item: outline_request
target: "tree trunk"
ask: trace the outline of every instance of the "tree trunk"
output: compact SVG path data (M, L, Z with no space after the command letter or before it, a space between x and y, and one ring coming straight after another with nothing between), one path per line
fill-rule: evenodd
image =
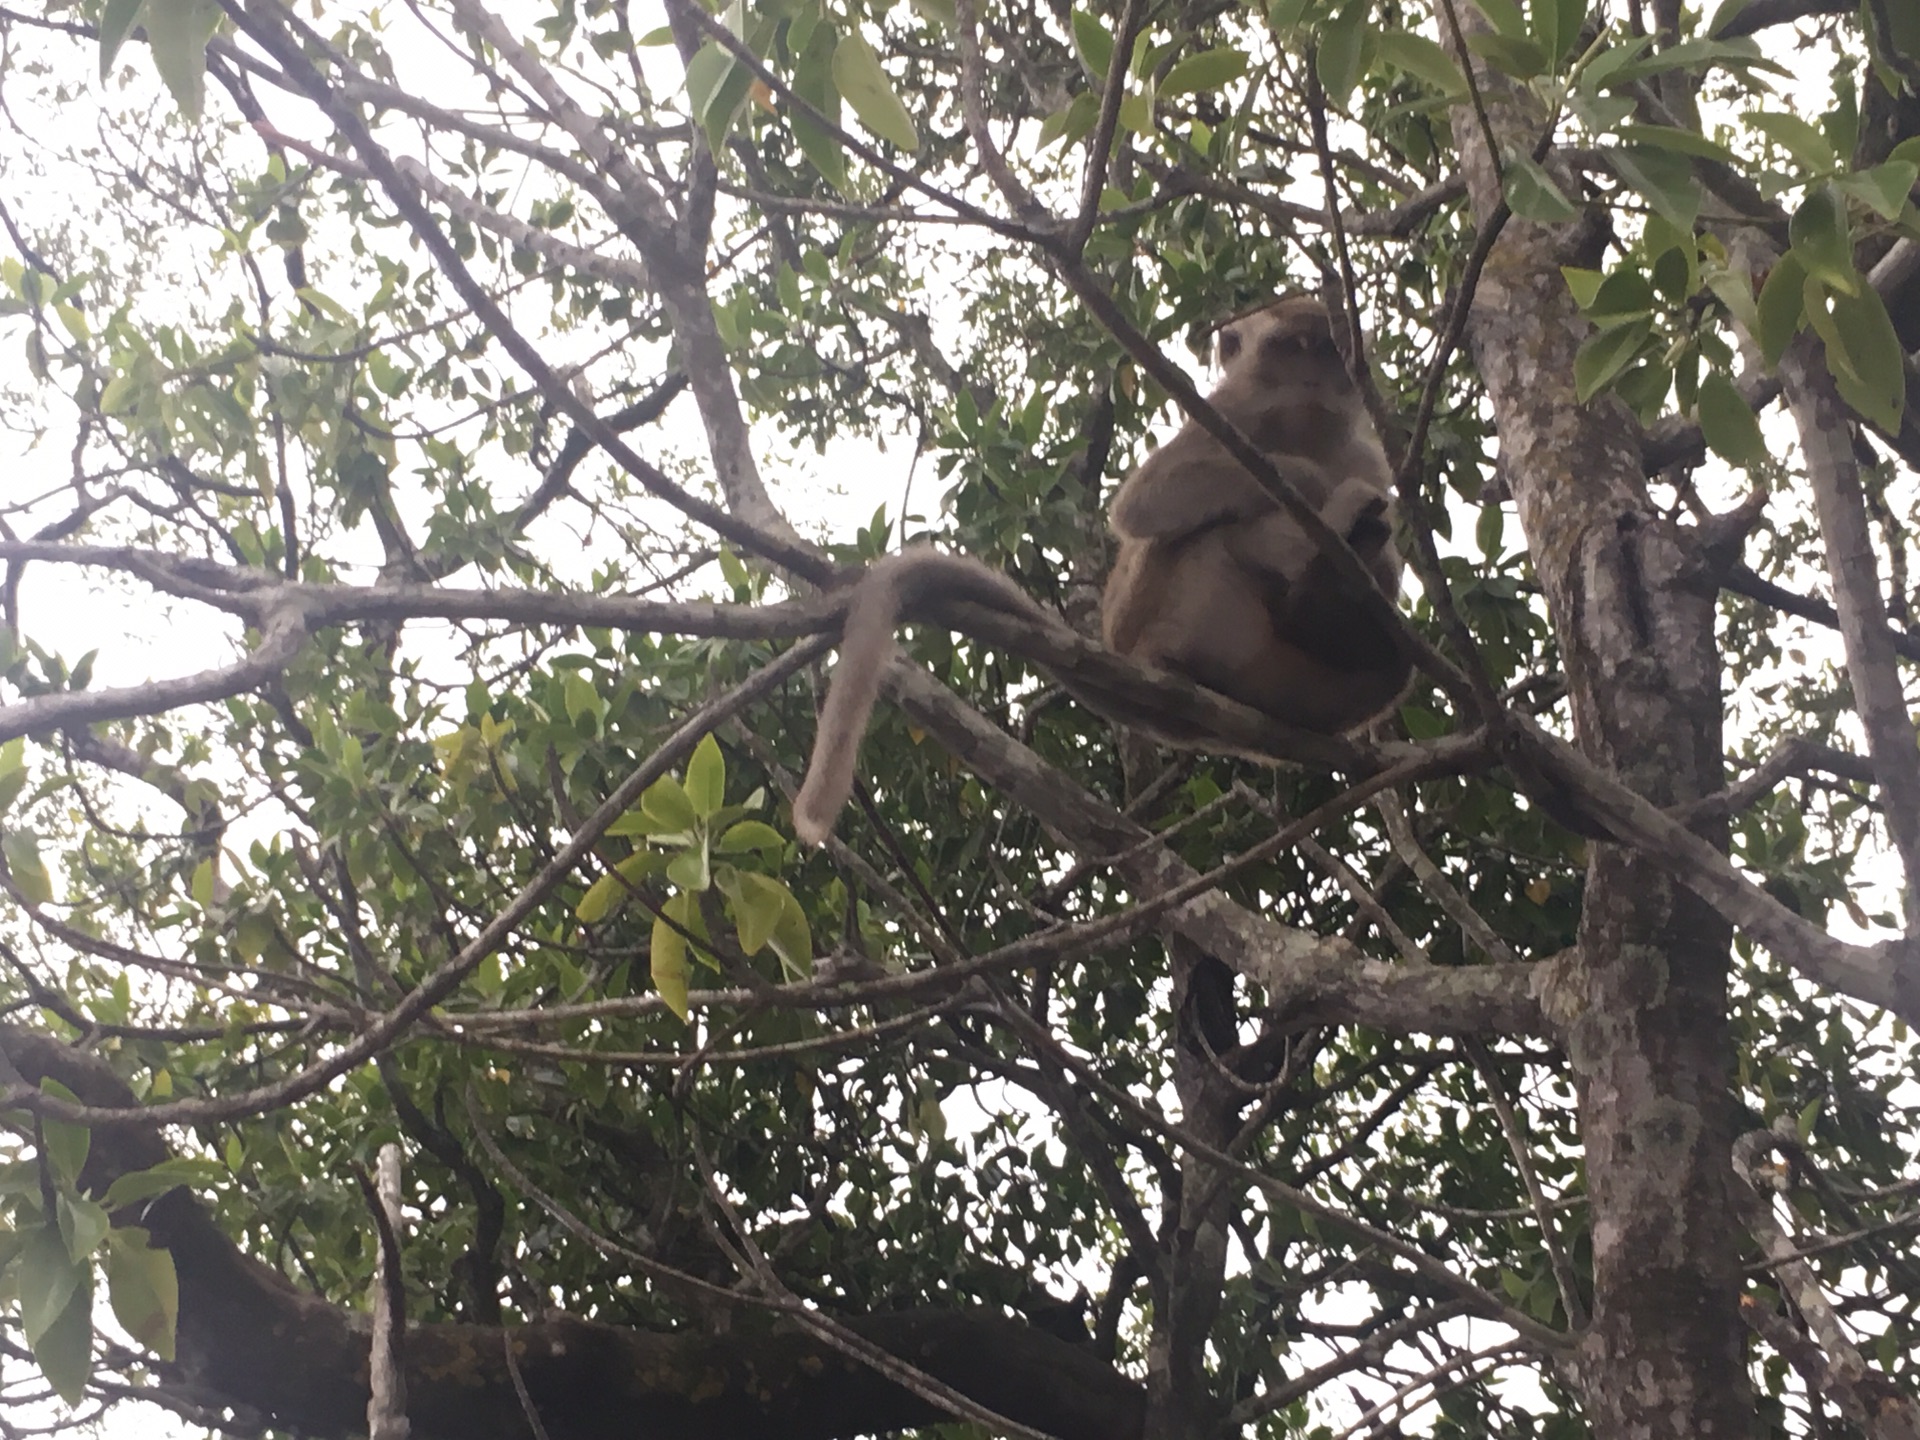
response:
M1603 843L1593 846L1577 958L1547 1005L1562 1021L1578 1092L1591 1206L1594 1317L1570 1374L1596 1435L1621 1440L1746 1436L1754 1423L1745 1371L1730 1161L1730 1044L1725 1013L1730 927L1660 865ZM1577 745L1657 806L1685 804L1722 784L1720 666L1714 638L1715 592L1690 536L1659 517L1643 487L1638 428L1622 404L1609 396L1581 406L1574 395L1573 358L1586 327L1559 272L1574 226L1544 227L1509 221L1479 283L1469 338L1498 420L1503 462L1563 655ZM1482 131L1470 115L1457 123L1476 213L1484 227L1501 194ZM1510 152L1530 150L1543 119L1496 90L1489 97L1493 128Z

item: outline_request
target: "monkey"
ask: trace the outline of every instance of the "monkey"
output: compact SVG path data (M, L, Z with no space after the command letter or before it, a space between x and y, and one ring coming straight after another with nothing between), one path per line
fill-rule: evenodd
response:
M1393 705L1405 688L1412 668L1394 633L1346 594L1328 557L1215 437L1191 421L1129 475L1109 508L1109 523L1120 545L1102 601L1103 640L1114 653L1174 671L1284 722L1325 735L1363 727ZM1208 400L1243 432L1348 544L1386 597L1397 595L1403 559L1392 539L1391 470L1381 440L1332 338L1327 310L1312 297L1294 295L1230 322L1219 331L1217 350L1225 375ZM1163 721L1152 728L1174 744L1205 737L1168 733Z
M1412 668L1394 633L1354 601L1317 545L1219 441L1190 419L1123 482L1107 512L1119 549L1102 598L1103 641L1114 653L1173 671L1276 719L1323 735L1354 730L1383 714L1405 689ZM1392 538L1391 473L1382 443L1334 345L1326 309L1311 297L1294 295L1227 323L1217 335L1223 378L1208 398L1217 410L1247 436L1360 557L1383 595L1397 595L1402 560ZM852 788L858 748L893 652L893 633L902 616L931 597L971 601L1048 626L1060 623L1010 580L972 559L915 546L873 564L854 587L808 770L793 807L795 834L809 846L823 843ZM1156 718L1147 729L1172 745L1203 746L1209 736Z

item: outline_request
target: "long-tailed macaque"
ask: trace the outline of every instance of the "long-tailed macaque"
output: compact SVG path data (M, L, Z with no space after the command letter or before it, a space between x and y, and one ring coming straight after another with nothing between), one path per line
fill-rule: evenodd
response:
M1115 653L1173 670L1288 724L1327 735L1357 728L1389 709L1406 685L1411 665L1392 632L1347 594L1326 558L1272 496L1205 430L1190 420L1125 480L1108 511L1120 547L1102 601L1104 639ZM1384 594L1397 594L1402 560L1392 541L1391 474L1381 442L1335 346L1324 306L1298 295L1232 321L1219 334L1218 353L1225 374L1208 401L1249 438L1359 556ZM793 809L796 835L807 844L822 843L851 791L858 748L879 690L901 616L931 596L972 601L1046 623L1058 623L1009 580L969 558L914 547L872 565L854 589L809 768ZM1204 746L1204 730L1180 731L1157 719L1150 728L1169 743Z

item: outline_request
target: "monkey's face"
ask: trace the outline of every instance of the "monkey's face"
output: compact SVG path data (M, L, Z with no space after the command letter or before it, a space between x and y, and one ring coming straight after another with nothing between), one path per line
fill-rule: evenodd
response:
M1355 392L1333 337L1327 312L1319 302L1305 297L1292 297L1228 323L1218 332L1218 355L1229 385L1251 389L1277 405L1343 408L1353 400Z

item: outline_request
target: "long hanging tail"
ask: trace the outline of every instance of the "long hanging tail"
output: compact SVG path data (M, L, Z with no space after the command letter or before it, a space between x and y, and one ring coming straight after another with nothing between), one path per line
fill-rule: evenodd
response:
M801 842L814 847L824 842L852 791L860 745L880 692L883 675L894 654L893 634L905 610L932 595L974 601L1044 621L1045 612L1005 577L974 560L917 547L875 562L854 588L844 620L838 658L818 720L816 738L804 782L793 804L794 831Z

